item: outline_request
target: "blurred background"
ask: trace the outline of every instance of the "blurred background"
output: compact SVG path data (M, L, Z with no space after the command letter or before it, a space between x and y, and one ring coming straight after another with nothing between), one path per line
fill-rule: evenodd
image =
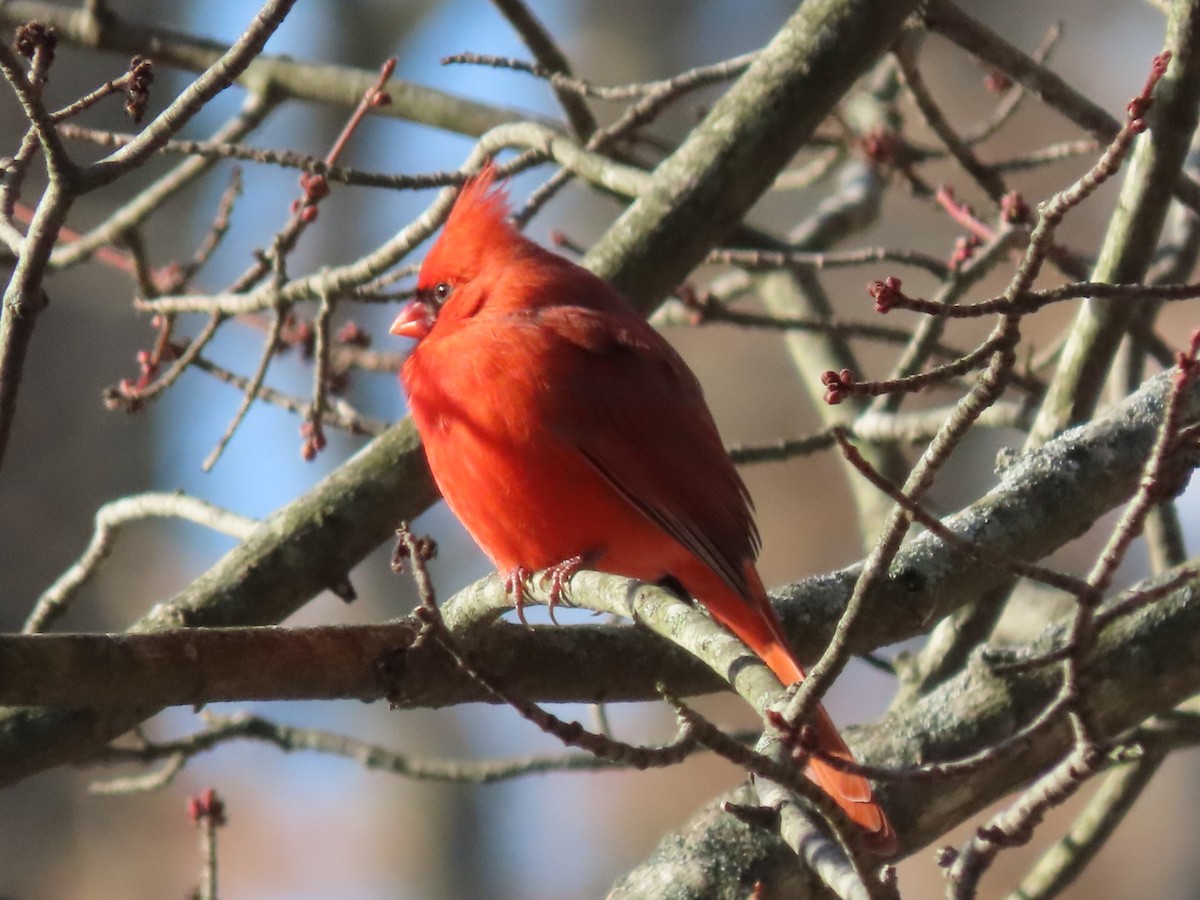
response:
M145 898L182 895L199 882L199 848L185 807L188 796L212 785L226 799L229 825L219 833L222 893L252 900L320 898L581 898L598 896L704 802L741 779L734 767L708 758L654 773L537 776L490 787L423 784L365 771L349 761L233 743L197 759L168 787L150 795L98 797L87 784L118 772L64 769L48 772L0 792L0 895L23 898ZM97 506L131 492L179 489L256 518L300 495L362 443L330 431L331 445L313 464L301 461L297 417L257 404L210 475L200 468L240 403L240 392L194 371L138 415L104 410L101 389L136 373L135 354L154 339L148 317L132 313L127 277L92 263L53 278L28 363L16 427L0 485L0 629L18 630L35 598L84 550ZM374 0L298 3L267 51L372 69L396 55L397 76L487 102L558 117L550 90L526 75L439 63L462 50L529 58L503 18L484 0L393 3ZM708 0L655 4L632 0L532 1L531 5L561 42L578 75L605 84L659 78L760 47L795 8L782 0ZM1052 64L1061 75L1116 115L1140 88L1164 27L1153 4L1112 0L975 2L961 4L1020 47L1032 49L1056 20L1066 27ZM714 326L669 332L700 376L728 443L748 444L810 433L818 422L777 336ZM768 586L840 567L862 555L851 517L811 513L850 508L849 494L831 457L820 456L746 469L765 539L760 569ZM1200 895L1200 864L1193 853L1198 772L1194 752L1171 759L1108 848L1068 897L1146 896L1147 871L1155 871L1153 897L1188 898ZM483 759L557 749L509 710L478 706L435 712L403 712L345 702L220 707L251 710L288 724L337 730L417 756ZM66 630L119 629L205 571L233 542L190 525L154 523L133 527L61 627ZM336 187L288 265L292 275L357 258L423 210L432 194ZM292 171L255 167L222 248L196 284L207 290L228 284L283 223L298 188ZM471 148L468 139L386 119L373 119L354 137L346 165L406 174L457 167ZM319 596L293 623L376 622L405 613L414 600L407 580L390 575L385 547L354 572L357 603ZM175 199L147 231L148 252L156 265L189 257L208 227L230 171L228 165ZM109 7L126 19L232 42L258 7L246 1L114 2ZM995 103L974 60L933 37L921 57L926 79L956 125L977 123ZM907 246L948 258L958 229L898 189L888 197L880 224L855 243ZM279 107L251 143L323 155L348 111L292 103ZM486 573L489 567L440 505L415 523L441 544L432 575L442 598ZM536 217L529 232L543 242L554 228L588 245L618 212L616 204L573 187ZM941 510L955 509L988 488L995 451L1019 434L976 436L949 468L934 499ZM124 71L127 60L63 45L52 73L49 100L59 106ZM992 159L1079 135L1072 127L1031 100L981 155ZM885 676L854 663L828 701L838 722L867 721L884 711L892 689ZM369 415L395 420L405 409L391 376L357 376L348 398ZM210 356L240 373L253 371L264 335L240 326L224 329ZM630 740L663 740L673 729L661 708L610 708L616 733ZM752 216L756 224L783 231L806 215L827 187L771 198ZM1108 188L1064 227L1072 246L1096 247L1115 193ZM1090 164L1076 159L1015 179L1032 203L1067 184ZM867 317L863 282L889 272L857 270L826 280L843 313ZM928 850L899 868L907 897L941 894L941 877ZM132 190L122 182L77 204L70 223L80 231L100 222ZM312 370L292 352L273 364L268 384L307 396ZM1004 853L985 884L985 896L998 896L1016 882L1035 850ZM216 100L184 133L202 139L236 111L242 96L235 88ZM379 349L402 349L386 330L395 308L342 309L373 335ZM694 122L711 93L679 105L653 131L677 138ZM193 712L179 708L150 722L148 733L164 738L200 727ZM159 68L149 111L158 111L193 76ZM5 153L12 153L24 126L8 89L0 91ZM701 708L724 723L750 725L750 718L733 699L711 697ZM1170 309L1163 333L1180 341L1194 326L1194 314ZM1055 557L1065 567L1085 566L1096 545L1083 540ZM97 127L130 130L113 102L86 120ZM886 372L891 354L873 350L862 360L873 376ZM1038 315L1046 336L1070 319L1071 309ZM543 168L514 181L518 201L549 172ZM1180 504L1190 537L1196 537L1195 493ZM1079 802L1056 814L1043 835L1058 835ZM904 287L918 295L929 285L910 273ZM138 177L147 182L175 161L163 160ZM587 721L587 708L556 710Z

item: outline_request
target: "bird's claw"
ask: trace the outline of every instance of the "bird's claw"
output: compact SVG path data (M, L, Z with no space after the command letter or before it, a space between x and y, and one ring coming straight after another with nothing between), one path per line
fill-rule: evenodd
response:
M548 601L547 606L551 620L556 626L555 608L567 597L567 583L573 575L583 567L583 556L576 556L564 560L544 570L540 577L543 582L549 581ZM518 566L510 570L504 577L504 586L507 593L511 595L514 608L521 624L528 626L524 611L526 599L526 584L532 574L528 568Z
M509 571L504 577L504 585L506 592L512 597L513 603L518 619L522 625L529 626L524 613L525 597L525 585L531 574L530 570L519 566Z
M543 579L549 579L550 585L547 605L551 621L557 625L555 614L555 607L567 596L567 583L573 575L583 567L583 556L575 556L564 560L547 569L543 574Z

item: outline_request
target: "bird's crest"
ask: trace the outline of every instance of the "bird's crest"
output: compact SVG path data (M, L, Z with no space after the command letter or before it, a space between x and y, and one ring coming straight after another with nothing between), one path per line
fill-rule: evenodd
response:
M509 213L509 200L506 182L496 183L496 167L490 159L479 172L467 180L457 198L445 225L445 234L457 236L463 232L469 233L476 230L498 228L509 229L506 219Z
M492 260L510 257L514 246L524 239L507 220L509 209L508 193L505 182L497 183L495 166L489 161L480 172L465 183L448 217L442 233L425 259L418 285L426 287L443 280L455 281L474 278Z

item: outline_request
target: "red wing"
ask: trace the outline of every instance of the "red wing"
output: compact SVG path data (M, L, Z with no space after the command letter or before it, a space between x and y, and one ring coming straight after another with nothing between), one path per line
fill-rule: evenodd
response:
M617 493L715 571L739 595L750 598L744 565L755 558L760 544L748 493L727 455L695 377L671 346L643 320L581 307L540 308L535 315L539 327L554 335L554 362L548 375L563 382L550 391L559 401L551 409L547 427L576 447Z

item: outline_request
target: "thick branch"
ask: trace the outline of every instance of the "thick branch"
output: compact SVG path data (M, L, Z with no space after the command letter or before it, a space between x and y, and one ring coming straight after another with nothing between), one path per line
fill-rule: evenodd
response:
M656 170L649 190L641 194L585 257L585 264L610 280L634 303L647 310L673 289L740 220L853 83L886 50L917 3L912 0L808 0L780 30L740 79L718 100L703 121Z

